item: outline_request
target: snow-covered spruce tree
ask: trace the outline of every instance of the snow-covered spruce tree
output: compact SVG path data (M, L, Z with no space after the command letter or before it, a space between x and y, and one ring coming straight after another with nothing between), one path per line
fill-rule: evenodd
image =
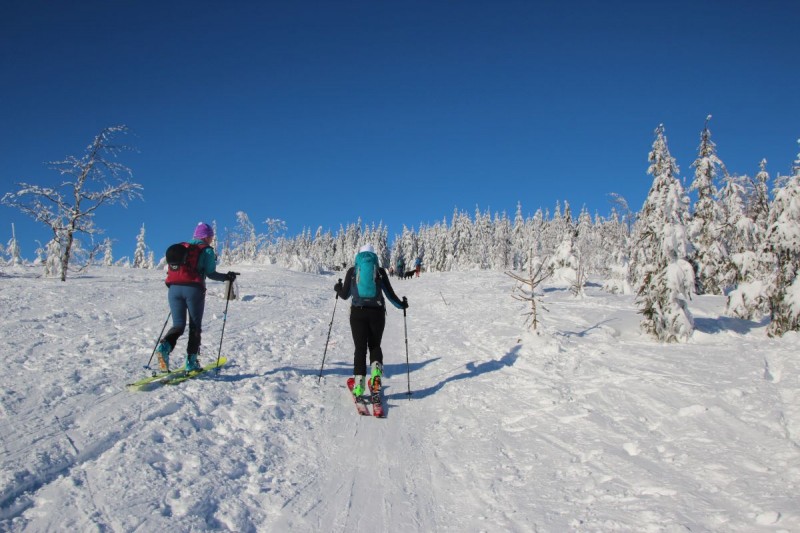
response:
M333 263L334 242L333 237L330 231L323 231L322 226L318 226L315 235L313 239L310 252L312 261L316 264L320 266L321 271L329 271L333 269Z
M334 270L342 270L347 268L348 263L348 259L345 254L345 231L341 223L339 229L334 237Z
M729 243L731 270L728 274L728 279L736 287L728 294L726 313L730 316L747 319L757 319L769 312L768 282L774 268L774 255L766 250L766 235L769 222L769 175L766 170L766 159L760 162L760 170L754 179L744 176L726 178L726 184L720 194L720 201L725 217L725 233L724 240Z
M535 213L533 217L526 222L526 246L524 260L522 267L523 270L530 270L534 258L539 257L543 255L543 237L547 227L546 216L542 211L540 207Z
M278 258L280 245L285 239L285 234L287 227L286 223L282 219L268 218L263 222L267 227L267 234L255 235L256 249L256 256L260 257L261 261L268 264L278 262ZM302 252L298 251L291 254L302 258L307 262L307 250ZM311 265L305 264L301 271L314 271ZM284 264L296 264L296 259L289 260L284 256ZM310 244L310 235L308 241ZM303 243L306 249L305 243Z
M362 220L359 216L355 224L349 224L344 235L344 251L346 264L349 266L353 266L355 256L362 245Z
M555 254L556 250L561 244L567 236L567 232L571 230L565 222L564 218L561 213L560 201L557 201L552 217L549 216L549 211L545 210L541 235L541 243L540 247L544 255L551 256Z
M137 244L134 253L133 263L132 268L148 268L147 255L147 247L145 241L145 225L143 224L138 235L136 240Z
M592 221L591 217L584 206L579 215L577 223L575 227L575 236L573 244L574 253L577 260L574 281L570 288L571 292L576 296L583 296L586 283L590 274L595 273L598 269L597 262L602 253L598 241L598 228L600 224L599 219L596 226Z
M445 271L447 267L448 255L447 236L448 232L446 218L444 220L435 224L431 227L428 226L420 228L420 242L425 251L425 258L426 270L430 272L438 272Z
M402 231L399 241L399 248L397 256L403 259L406 270L411 270L413 267L415 259L419 256L419 249L417 236L413 228L409 229L404 225Z
M429 257L431 250L429 247L430 228L425 224L420 222L419 229L416 234L416 238L418 245L419 255L422 258L425 270L430 270Z
M765 238L768 223L770 207L769 186L770 176L766 169L767 163L767 159L762 159L759 165L760 170L752 181L752 191L748 202L746 203L748 215L761 230L760 234Z
M482 215L477 205L476 206L472 223L470 248L467 252L468 255L461 261L462 267L471 270L480 270L488 268L490 263L492 232L491 229L491 217L488 212Z
M749 179L736 176L725 176L724 185L719 193L720 205L723 218L723 224L719 239L728 244L729 260L724 271L720 272L725 287L735 287L728 295L726 312L729 316L751 319L763 314L768 309L766 295L765 272L761 263L763 255L761 243L764 237L757 237L757 226L747 213L747 204L748 192L745 185L749 183Z
M46 255L43 263L44 269L44 277L57 277L60 272L62 252L62 246L61 241L58 237L54 237L46 246Z
M500 215L495 214L493 226L494 230L492 246L491 261L491 269L499 271L503 271L512 267L511 240L511 224L505 212Z
M12 223L12 236L10 241L8 241L6 249L6 253L8 257L8 265L18 265L22 264L21 252L15 233L15 227ZM3 251L0 249L0 253Z
M689 259L695 268L696 294L722 294L726 287L724 277L728 261L728 251L722 237L723 219L722 212L717 202L717 189L715 183L719 168L724 168L722 162L716 155L716 147L712 140L708 124L712 116L708 115L702 135L697 158L691 165L695 170L694 179L689 190L698 192L689 228L690 239L694 250Z
M768 293L771 321L766 333L771 336L781 336L786 332L800 330L800 278L797 273L800 268L800 152L793 166L793 174L777 192L771 205L767 238L767 247L775 260L775 269L768 288Z
M688 339L693 332L693 319L688 309L687 299L691 297L694 285L693 269L687 258L691 251L685 224L688 219L688 199L677 177L679 170L669 151L662 124L655 130L656 138L650 153L648 173L654 176L653 183L634 227L632 273L631 279L636 280L637 294L637 304L643 317L641 328L665 343Z
M518 201L517 205L512 229L510 238L511 244L511 268L515 271L520 271L524 268L526 252L528 248L526 227L526 223L523 215L521 202Z
M728 293L726 315L747 319L759 318L770 310L766 290L766 280L770 273L772 266L771 254L764 254L763 247L765 229L748 215L748 198L754 198L748 187L753 181L745 176L726 176L723 181L724 185L719 193L719 203L723 218L723 228L719 239L728 244L729 260L721 278L727 287L735 287Z
M599 246L604 253L606 259L600 270L604 276L603 289L608 292L616 294L631 294L632 290L628 278L628 225L619 219L616 209L612 208L611 216L601 224Z
M88 147L84 156L80 158L70 156L63 161L51 163L52 168L58 171L65 179L56 188L20 183L17 192L5 194L2 199L3 204L15 207L52 230L54 238L60 241L60 278L65 282L76 238L82 235L92 236L101 232L94 224L94 214L102 205L117 203L126 206L129 199L141 198L142 185L125 180L132 174L130 169L113 160L127 147L113 143L114 136L127 132L126 126L114 126L102 130Z
M747 176L728 175L723 178L723 185L718 194L720 212L722 219L719 234L720 240L724 241L730 254L735 254L758 249L764 238L763 229L760 233L755 221L748 213L748 200L751 196L748 190L751 181ZM733 279L734 284L740 279Z
M215 251L219 250L219 245L218 236L217 225L216 220L213 220L211 224L212 226L214 236L212 237L211 246Z
M373 245L382 267L388 268L390 264L390 251L388 241L388 229L380 222L377 227L373 223L365 234L364 243L369 243Z
M231 263L237 264L244 262L254 262L257 260L261 243L255 229L255 225L250 220L248 215L242 211L236 212L237 225L234 231L230 234L231 246Z
M448 237L451 258L447 270L454 271L465 269L470 262L469 254L472 247L472 236L473 226L469 216L465 213L456 209L453 216Z
M104 239L102 246L103 253L102 266L110 267L114 265L112 246L112 240L108 237Z
M556 280L566 283L569 287L574 296L579 296L583 295L583 287L582 283L583 279L579 272L581 265L578 256L578 252L575 248L574 243L575 239L569 234L556 249L554 254L550 259L549 269Z

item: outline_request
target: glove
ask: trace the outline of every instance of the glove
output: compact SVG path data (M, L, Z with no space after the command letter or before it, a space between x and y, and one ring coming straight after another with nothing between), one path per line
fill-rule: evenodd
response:
M343 286L342 281L341 279L335 284L334 289L337 294L342 292Z
M236 278L238 273L230 271L226 273L226 280L233 282Z
M403 309L408 309L409 305L408 301L406 297L403 297L401 304Z

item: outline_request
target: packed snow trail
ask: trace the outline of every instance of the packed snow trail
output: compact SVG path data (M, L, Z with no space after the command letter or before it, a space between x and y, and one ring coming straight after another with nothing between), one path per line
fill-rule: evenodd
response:
M392 280L397 294L409 297L407 368L402 311L389 308L384 338L386 419L357 416L344 385L352 370L352 344L347 317L349 302L338 301L323 377L317 380L334 302L335 276L299 274L272 267L238 267L240 296L229 308L222 353L230 359L217 378L201 378L147 392L127 392L124 384L141 375L168 311L162 272L101 267L65 282L37 279L38 271L24 268L4 271L0 279L0 343L7 358L0 401L0 530L17 531L408 531L800 531L800 416L797 333L773 340L765 336L765 323L722 318L723 298L698 296L691 304L698 329L689 343L662 345L640 335L632 297L609 295L591 285L582 299L556 284L546 287L540 335L524 332L524 306L511 298L512 279L489 272L426 274L412 280ZM209 284L201 361L216 359L224 305L222 284ZM185 336L173 356L184 353Z

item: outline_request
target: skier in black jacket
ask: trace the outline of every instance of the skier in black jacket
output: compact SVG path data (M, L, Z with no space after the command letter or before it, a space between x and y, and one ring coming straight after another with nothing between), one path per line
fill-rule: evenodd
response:
M368 386L373 393L380 390L380 381L382 376L383 356L381 348L381 342L385 324L386 309L384 295L398 309L408 309L408 301L404 296L401 300L395 293L385 270L378 265L378 258L372 246L368 244L361 248L355 258L355 266L348 269L343 284L340 280L334 288L339 297L346 300L352 296L350 324L355 347L354 356L354 379L353 394L358 397L365 393L366 355L369 349L371 368Z

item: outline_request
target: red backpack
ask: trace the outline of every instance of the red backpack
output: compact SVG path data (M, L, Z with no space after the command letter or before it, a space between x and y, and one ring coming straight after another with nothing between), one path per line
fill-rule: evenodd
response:
M204 243L200 244L192 244L185 242L170 245L165 255L168 266L168 271L166 281L168 287L173 284L184 285L204 285L204 278L197 268L200 255L209 245Z

